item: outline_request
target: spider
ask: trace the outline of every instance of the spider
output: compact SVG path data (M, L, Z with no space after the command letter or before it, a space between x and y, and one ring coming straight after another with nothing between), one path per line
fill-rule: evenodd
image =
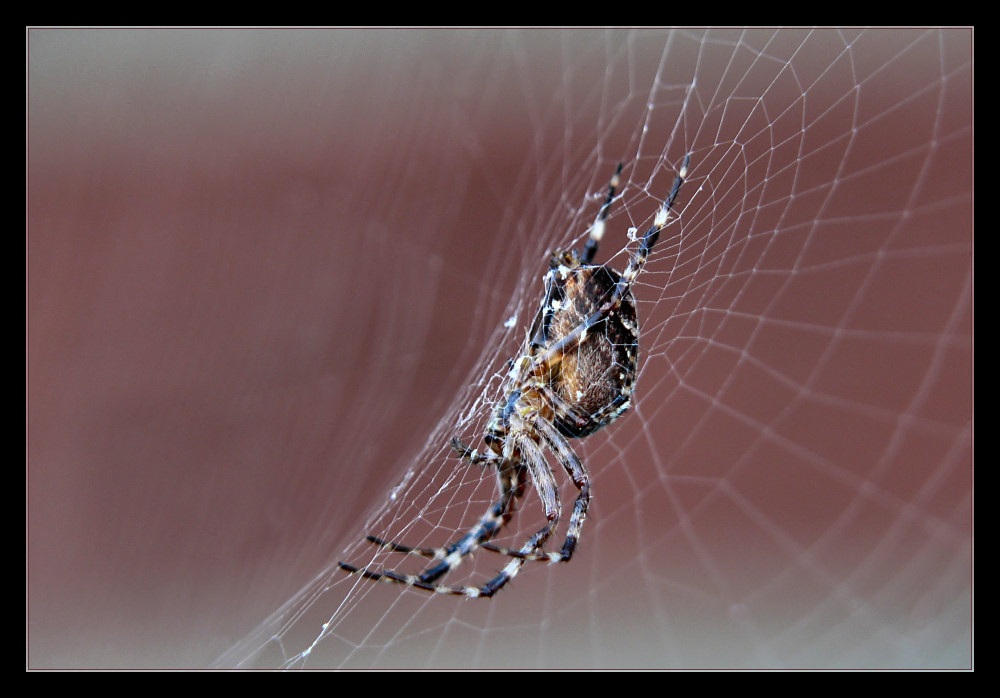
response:
M454 437L449 445L464 462L496 469L500 496L481 519L459 539L444 548L416 548L369 535L366 540L389 551L422 556L433 563L418 576L387 570L376 572L339 561L339 568L360 577L405 585L430 592L475 597L491 597L513 579L527 561L567 562L574 553L590 502L590 475L566 439L586 437L614 421L629 408L637 371L639 332L632 287L669 218L691 160L687 155L668 196L623 272L593 263L604 232L608 212L618 187L622 164L617 167L600 210L581 254L575 250L557 252L550 257L541 304L528 332L520 356L512 360L503 387L504 398L498 402L483 438L489 450L481 453ZM509 522L530 480L541 499L546 523L517 550L498 546L490 541ZM479 547L511 558L497 576L478 586L449 586L437 582ZM554 476L542 448L548 447L578 489L562 547L556 552L545 552L542 548L558 526L562 509Z

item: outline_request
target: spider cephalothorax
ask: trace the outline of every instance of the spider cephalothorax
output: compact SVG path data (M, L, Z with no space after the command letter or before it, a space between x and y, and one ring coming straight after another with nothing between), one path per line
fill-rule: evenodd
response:
M639 329L632 287L668 218L686 174L690 156L686 158L670 192L622 274L607 266L593 264L609 209L618 187L621 165L617 168L582 254L575 251L556 252L550 259L542 302L530 327L520 356L512 360L495 413L483 437L490 450L480 452L453 438L450 446L464 461L496 468L501 496L473 528L445 548L415 548L368 535L368 540L393 552L416 554L437 562L417 576L389 570L377 572L340 562L340 568L368 579L399 583L439 593L489 597L511 580L528 560L569 561L577 544L590 500L590 476L566 439L586 437L610 423L628 409L637 371ZM539 494L547 523L517 549L501 547L489 542L512 516L529 480ZM508 556L510 561L497 576L478 587L441 585L437 581L478 547ZM561 513L560 495L543 449L548 448L566 471L578 490L564 542L558 552L544 552L543 546L557 528Z

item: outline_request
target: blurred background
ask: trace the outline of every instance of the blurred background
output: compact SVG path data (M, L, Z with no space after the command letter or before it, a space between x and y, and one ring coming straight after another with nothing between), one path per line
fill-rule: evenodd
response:
M40 29L27 31L27 666L31 668L192 668L222 666L276 665L360 668L407 667L968 667L972 660L972 38L970 30L602 30ZM457 466L443 448L452 433L481 434L505 359L515 351L540 295L546 253L582 240L616 162L625 162L625 183L600 258L624 267L624 230L647 223L688 152L691 174L677 202L682 215L637 284L644 361L634 411L618 425L576 445L595 478L595 501L579 553L569 565L531 568L489 603L437 598L341 576L335 561L370 562L363 535L424 525L415 542L439 546L483 512L493 480ZM497 567L483 552L469 569ZM526 504L524 532L539 526Z

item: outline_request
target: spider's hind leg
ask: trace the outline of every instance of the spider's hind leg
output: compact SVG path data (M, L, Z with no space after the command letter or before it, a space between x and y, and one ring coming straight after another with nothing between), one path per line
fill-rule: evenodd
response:
M367 536L368 541L392 552L409 553L436 560L437 564L418 575L409 575L390 570L376 572L338 561L339 567L345 571L371 580L395 582L434 592L469 596L492 595L493 591L483 594L483 590L472 587L450 587L438 586L435 582L460 564L463 559L496 533L510 516L504 517L514 495L512 489L505 491L502 497L494 503L480 521L459 540L444 548L417 548L385 540L371 535Z
M417 555L439 563L417 575L404 575L391 571L377 573L340 563L343 569L370 579L385 578L425 589L460 564L462 559L484 544L509 522L516 508L516 501L524 496L528 475L527 469L520 463L501 468L504 458L487 451L481 453L455 438L450 443L453 450L465 461L482 466L494 465L498 468L501 496L466 534L448 546L436 548L426 548L411 546L370 535L365 537L369 542L391 552Z
M527 468L519 463L501 468L500 464L505 460L499 456L493 457L488 455L479 457L497 464L501 495L477 524L460 539L445 548L438 564L418 576L423 583L429 583L443 576L453 569L468 555L478 548L488 544L489 540L508 524L516 509L516 502L524 496L528 475ZM467 452L469 449L455 439L452 446Z
M510 497L503 497L494 503L480 521L461 538L448 546L437 548L423 548L410 546L368 535L366 539L370 542L391 552L417 555L439 563L416 576L406 575L407 579L415 579L424 584L431 584L459 565L463 559L495 534L509 517L509 513L505 518L505 510L509 507ZM404 576L397 573L386 571L383 576L395 578ZM362 576L373 578L371 574L365 574L366 570L361 570Z

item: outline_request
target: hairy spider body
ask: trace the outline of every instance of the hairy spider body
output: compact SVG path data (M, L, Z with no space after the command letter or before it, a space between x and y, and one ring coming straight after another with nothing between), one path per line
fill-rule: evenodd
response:
M622 167L617 168L582 254L571 250L552 254L544 281L545 294L530 327L520 356L511 362L502 395L483 437L489 449L482 453L453 438L451 448L466 462L496 469L500 497L474 527L455 542L443 548L415 548L368 535L367 540L389 551L418 555L436 562L418 576L387 570L377 572L340 562L341 569L368 579L403 584L431 592L488 598L510 581L528 560L569 561L576 547L590 502L590 476L566 439L586 437L614 421L629 408L637 372L639 331L632 286L669 218L670 210L687 173L688 155L671 190L622 274L607 266L593 264ZM495 545L489 541L509 522L530 480L540 498L546 523L517 550ZM498 575L479 587L441 585L436 581L459 565L464 558L479 547L511 558ZM556 552L544 552L543 547L558 526L562 509L555 477L543 452L550 449L578 490L562 547Z

